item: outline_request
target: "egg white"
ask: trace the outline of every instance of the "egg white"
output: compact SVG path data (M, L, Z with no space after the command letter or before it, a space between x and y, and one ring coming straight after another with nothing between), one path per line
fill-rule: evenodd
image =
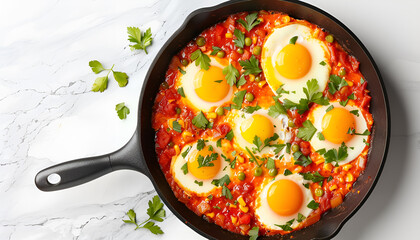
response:
M336 108L344 108L349 111L358 110L359 116L354 115L356 123L355 130L356 133L362 133L368 129L366 121L360 110L355 106L351 106L349 102L345 107L341 106L337 101L331 104L326 106L319 106L311 111L308 118L313 119L313 124L317 131L310 141L311 145L315 150L319 150L325 148L327 151L334 148L338 150L341 144L332 143L326 139L321 141L318 137L318 133L322 131L322 121L328 107L332 105ZM343 165L356 159L366 146L362 139L367 142L368 136L357 135L353 135L353 137L348 141L344 144L349 148L347 149L348 157L344 160L338 162L338 165Z
M331 68L327 60L328 51L327 48L323 42L317 39L312 37L310 28L300 24L291 24L276 29L268 36L264 44L261 59L261 63L267 82L274 93L283 84L283 89L290 92L281 94L280 100L288 99L294 102L299 102L300 99L306 97L302 89L306 86L306 82L314 78L317 79L319 86L319 91L324 91L328 80ZM276 58L281 50L285 47L294 36L298 36L296 43L303 45L309 52L312 58L311 68L307 74L301 78L297 79L290 79L283 77L280 73L275 70L275 66ZM323 61L327 64L324 66L319 63ZM271 57L271 62L268 58Z
M237 148L243 149L244 152L246 152L246 147L252 151L252 148L256 147L255 145L250 143L243 138L240 127L243 121L256 114L262 115L269 119L273 123L274 127L274 133L278 133L279 137L275 142L272 142L272 144L277 144L280 140L282 143L289 142L291 137L291 134L287 126L288 120L287 115L281 114L277 118L273 118L268 115L268 110L263 108L256 111L251 114L236 110L232 110L228 116L229 122L233 123L232 129L234 133L234 143ZM254 155L262 157L275 155L274 151L275 147L266 147L260 152L253 153ZM277 155L280 155L284 154L285 148ZM264 143L265 139L260 139Z
M202 99L198 96L194 88L194 82L197 76L201 69L200 66L196 66L192 61L184 70L186 75L181 75L179 81L180 79L178 88L182 87L184 91L185 97L186 98L182 98L183 102L189 106L202 111L207 112L211 110L212 108L220 106L224 103L230 101L232 97L233 93L233 87L230 87L228 94L221 100L217 102L209 102ZM211 61L210 64L212 66L218 67L222 69L226 66L219 61L213 57L209 56ZM219 80L218 78L214 80Z
M189 172L186 174L183 173L182 167L188 160L193 154L193 150L197 150L197 143L185 145L181 151L179 155L173 157L170 170L173 177L180 187L186 191L193 192L200 196L207 196L207 193L211 192L216 186L211 183L213 179L219 179L227 174L231 177L231 169L228 162L224 160L220 155L224 153L221 149L217 147L216 143L212 141L205 142L206 146L212 146L215 153L218 153L221 162L221 166L218 174L212 179L207 179L205 180L197 178ZM192 147L184 159L181 154L181 153L185 152L190 145ZM196 180L203 183L202 187L194 182Z
M314 200L311 191L302 185L310 182L308 180L304 180L303 176L297 174L293 174L286 176L280 174L273 179L273 180L268 182L263 188L259 194L257 198L257 206L260 206L255 209L255 214L259 221L267 228L273 230L283 230L274 224L281 225L285 225L289 220L296 219L291 226L293 228L297 227L300 224L297 222L298 214L299 213L307 217L313 210L307 207L308 203ZM302 205L298 212L289 216L282 216L273 211L270 207L267 200L267 194L270 187L273 183L281 179L287 179L292 181L296 183L301 189L303 193L303 200Z

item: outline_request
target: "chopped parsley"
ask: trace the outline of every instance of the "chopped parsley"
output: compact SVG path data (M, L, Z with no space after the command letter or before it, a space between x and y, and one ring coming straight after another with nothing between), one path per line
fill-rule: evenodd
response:
M181 96L185 98L186 97L184 92L183 87L181 87L177 89L177 91Z
M281 230L288 231L292 231L293 229L291 226L295 220L296 219L293 219L287 222L286 223L285 225L281 225L275 224L274 225L279 227L283 229Z
M203 181L199 181L195 180L194 183L200 186L203 186Z
M181 133L182 132L181 127L181 125L177 122L179 121L173 121L172 125L173 123L173 129L177 132Z
M183 68L178 67L179 72L183 75L187 74L185 73L187 72L182 69Z
M214 46L212 46L212 50L214 50L209 54L213 56L215 55L220 51L222 51L222 48Z
M237 79L239 76L239 71L231 64L230 64L223 69L223 74L224 74L228 84L231 86L232 86L236 83Z
M239 62L240 66L242 66L245 71L243 74L246 75L253 74L257 74L261 72L262 71L259 67L259 61L253 54L249 60L240 60Z
M306 206L309 208L314 210L318 208L319 207L319 203L318 203L313 200Z
M198 66L200 66L201 69L208 70L210 66L210 62L211 62L210 58L199 49L198 49L192 53L190 57L192 61L195 61L195 65Z
M235 95L232 101L235 104L231 104L231 108L234 109L240 110L242 107L243 100L246 93L246 90L241 90L243 91L238 91L238 92L233 95Z
M313 125L310 120L305 120L307 121L303 122L303 127L299 128L298 131L297 137L302 139L306 141L310 141L317 130Z
M261 109L261 107L257 105L255 106L247 106L242 109L242 111L243 111L250 114L255 113L253 112L257 111Z
M260 23L260 20L257 19L258 15L257 11L256 13L248 14L245 18L245 20L241 19L238 19L237 22L241 24L248 32L252 30L251 29Z
M234 34L236 38L236 39L233 40L236 46L240 48L243 48L245 43L245 36L243 32L237 29L234 30Z
M229 141L231 141L233 139L234 135L234 133L232 129L226 134L225 138Z
M339 91L341 88L348 85L346 81L342 78L336 75L331 75L329 79L331 81L328 84L329 89L328 90L331 94L335 94L335 92Z
M202 111L200 111L192 120L192 124L198 128L203 129L210 128L210 122L207 120Z
M191 150L192 147L190 146L181 154L183 158L185 158L190 150Z
M293 174L289 169L285 169L284 174L284 176L287 176Z
M188 172L188 165L186 162L181 168L181 169L183 172L185 176Z
M218 153L212 153L211 155L207 155L206 157L199 155L197 159L199 165L198 168L205 167L211 167L215 165L211 162L217 160L218 156Z
M326 178L324 177L317 171L318 172L313 173L307 172L309 173L299 173L302 175L305 180L309 180L313 182L314 183L320 182L324 180Z
M289 44L295 45L296 42L298 38L298 36L296 36L292 37L289 41Z

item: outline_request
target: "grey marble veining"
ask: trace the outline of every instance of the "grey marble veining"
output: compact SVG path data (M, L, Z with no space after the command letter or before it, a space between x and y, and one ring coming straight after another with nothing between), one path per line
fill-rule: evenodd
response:
M78 187L62 191L45 193L38 190L33 183L34 176L40 170L51 165L78 158L102 154L116 150L130 139L136 127L137 104L143 79L151 62L163 44L193 10L223 2L219 0L197 1L168 0L91 1L14 1L6 0L1 3L0 14L0 239L203 239L199 235L182 223L166 208L167 216L164 222L159 224L166 234L155 236L144 230L133 231L134 227L122 222L126 211L131 208L136 209L139 220L148 218L145 211L148 201L156 194L150 181L139 173L128 171L119 171ZM389 96L392 120L392 136L389 155L385 169L376 189L363 207L341 230L336 239L393 239L397 225L403 239L414 236L417 225L416 206L420 194L417 190L420 147L420 113L418 109L420 86L418 71L420 67L420 48L417 43L420 36L417 24L420 18L416 11L420 6L417 1L353 1L314 0L308 1L330 13L346 24L362 41L372 54L382 73ZM129 85L120 89L112 77L105 93L95 93L90 90L96 75L91 72L87 62L95 59L101 61L107 68L114 64L114 69L126 72L129 76ZM148 48L149 54L129 50L126 32L126 26L137 26L142 29L153 28L153 44ZM118 102L125 102L132 112L125 121L118 119L114 109Z

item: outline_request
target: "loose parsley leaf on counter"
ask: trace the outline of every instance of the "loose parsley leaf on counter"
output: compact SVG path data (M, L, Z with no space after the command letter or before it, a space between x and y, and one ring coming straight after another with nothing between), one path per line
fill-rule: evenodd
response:
M239 62L240 66L242 66L245 71L243 74L246 75L253 74L257 74L261 72L262 71L259 67L259 62L257 58L256 59L254 55L253 54L249 60L240 60Z
M108 80L108 76L103 76L105 77L98 77L95 81L92 87L92 91L95 92L99 92L97 91L103 92L107 87Z
M303 127L299 128L298 131L297 137L302 139L306 141L310 141L317 130L313 125L310 120L305 120L307 121L303 122Z
M192 53L190 57L192 61L195 61L195 65L198 66L200 65L200 68L206 70L208 70L210 66L210 58L199 49L198 49Z
M133 209L131 209L125 214L130 218L127 220L123 220L123 222L136 225L136 228L133 230L136 230L140 228L144 228L149 230L154 234L163 234L163 232L160 227L150 220L152 220L160 222L162 222L164 217L166 216L166 212L163 208L163 204L160 200L158 196L154 196L153 201L149 201L148 203L149 207L147 210L147 214L149 215L149 219L140 224L137 223L136 218L136 214Z
M224 68L223 69L223 74L224 74L228 84L231 86L232 86L236 83L237 79L239 76L239 71L231 64L230 64Z
M113 71L113 75L115 80L117 81L119 86L122 87L126 86L128 82L128 76L127 74L123 72L119 72Z
M90 60L89 65L94 73L97 74L104 70L105 70L105 69L99 61L95 60L92 61L91 62Z
M256 13L248 14L245 18L245 20L241 19L238 19L237 22L241 24L248 32L254 27L260 23L260 20L257 19L258 15L257 11Z
M95 92L102 92L107 88L108 80L109 73L112 72L115 79L120 87L124 87L127 85L128 81L128 76L126 73L122 72L114 71L113 69L114 65L109 69L105 69L102 64L98 61L94 60L89 62L89 65L94 73L97 74L101 72L106 70L108 71L107 75L102 77L98 77L95 81L92 87L92 91Z
M129 108L127 106L126 107L124 102L117 104L115 108L115 111L116 109L118 115L121 120L124 119L126 119L127 116L130 112Z
M135 43L134 44L129 46L132 51L136 49L144 50L147 55L148 53L146 47L147 47L152 44L152 39L151 28L147 29L146 32L142 33L141 34L141 30L137 27L127 27L128 39L131 43Z
M236 46L240 48L243 48L245 43L245 37L244 33L237 29L234 30L234 34L236 38L236 39L233 40Z

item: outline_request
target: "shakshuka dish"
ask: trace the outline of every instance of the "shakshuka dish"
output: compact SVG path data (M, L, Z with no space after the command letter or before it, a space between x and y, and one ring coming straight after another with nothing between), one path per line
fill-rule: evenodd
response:
M155 148L161 168L176 197L195 213L206 220L232 232L247 235L263 235L286 234L316 223L326 211L341 204L359 176L365 169L370 142L373 119L369 110L371 97L366 87L368 83L359 70L359 61L345 52L333 36L324 29L307 21L293 18L284 13L273 11L239 12L207 29L185 46L171 61L154 103L152 125L156 132Z

